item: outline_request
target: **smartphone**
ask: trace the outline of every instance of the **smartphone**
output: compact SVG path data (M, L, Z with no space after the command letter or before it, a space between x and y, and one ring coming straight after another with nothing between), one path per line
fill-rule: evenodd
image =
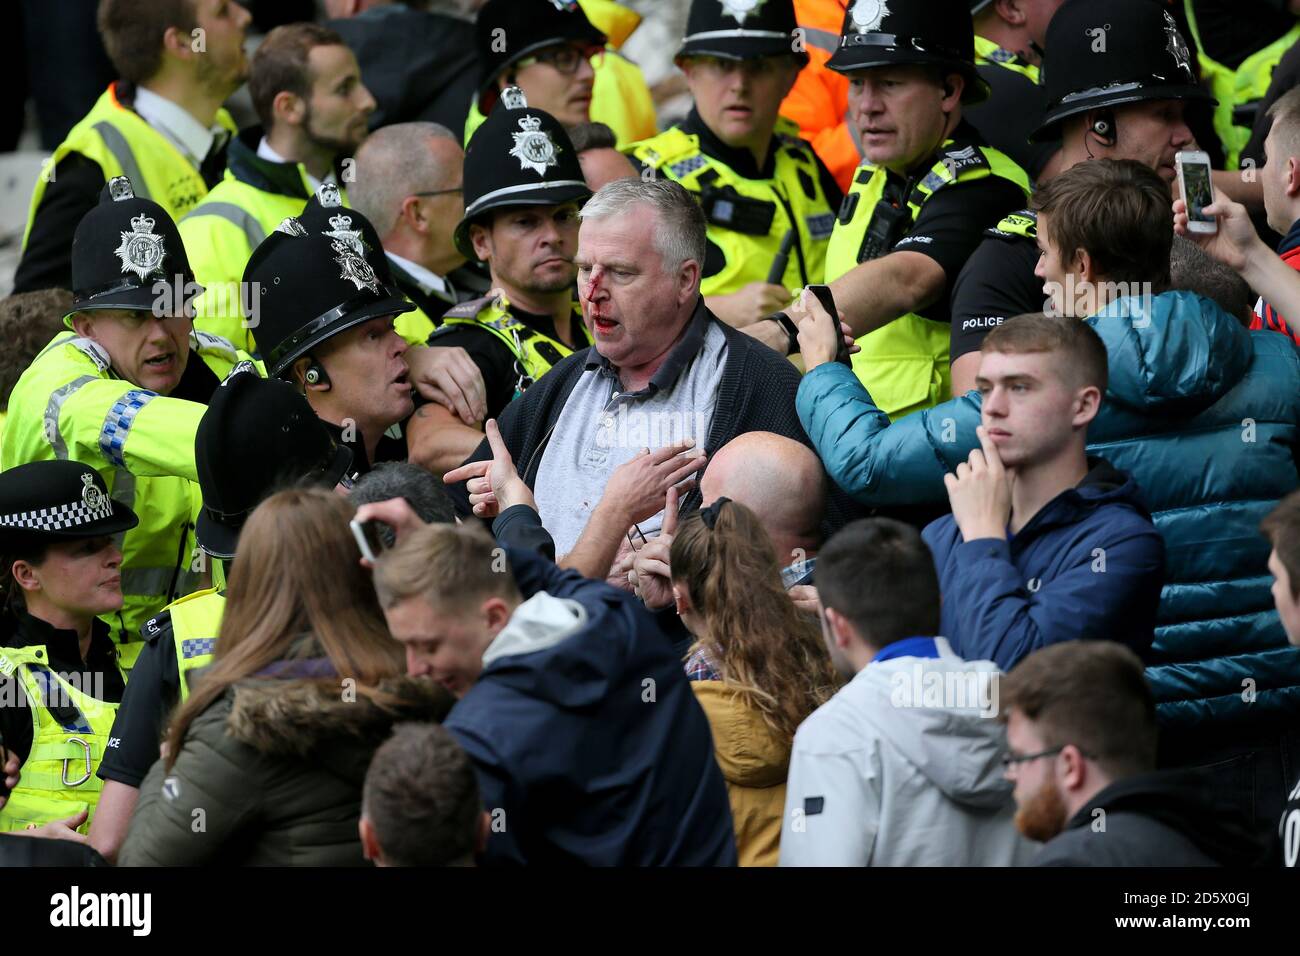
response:
M836 361L852 368L851 356L844 341L840 325L839 315L832 293L828 285L821 285L811 285L807 287L816 297L820 303L830 316L836 331L837 345Z
M1215 201L1209 157L1204 151L1179 151L1176 155L1176 165L1179 184L1187 207L1189 232L1203 234L1213 234L1217 232L1217 223L1214 217L1204 214L1204 208Z
M351 530L363 557L372 562L376 561L378 556L386 547L381 532L380 523L373 520L361 522L353 519L350 523Z

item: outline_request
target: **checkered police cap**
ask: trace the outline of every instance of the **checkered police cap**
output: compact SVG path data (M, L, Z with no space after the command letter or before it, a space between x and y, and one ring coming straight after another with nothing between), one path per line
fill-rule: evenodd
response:
M0 473L0 535L26 535L80 538L109 535L135 527L139 520L131 509L109 497L104 481L96 470L83 463L66 460L29 462Z

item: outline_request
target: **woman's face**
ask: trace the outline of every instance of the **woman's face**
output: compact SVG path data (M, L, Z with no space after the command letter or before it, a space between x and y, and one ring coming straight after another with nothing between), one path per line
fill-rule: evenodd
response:
M55 543L50 546L43 560L37 563L19 561L14 564L14 578L22 588L29 609L36 613L43 605L71 616L92 617L122 609L121 570L122 554L109 535Z

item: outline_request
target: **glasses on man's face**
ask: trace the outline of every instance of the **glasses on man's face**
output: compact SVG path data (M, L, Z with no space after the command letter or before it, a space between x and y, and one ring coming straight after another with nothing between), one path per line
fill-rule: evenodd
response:
M461 193L463 190L463 184L458 186L445 189L428 191L422 191L411 194L417 197L431 197L455 193Z
M1018 755L1010 752L1004 753L1001 759L1004 773L1012 773L1018 771L1020 765L1046 757L1058 755L1064 750L1067 745L1063 745L1036 753L1024 755Z
M575 74L582 63L604 55L604 47L599 45L584 45L566 44L541 51L537 54L519 61L518 66L522 68L540 62L551 66L566 76Z

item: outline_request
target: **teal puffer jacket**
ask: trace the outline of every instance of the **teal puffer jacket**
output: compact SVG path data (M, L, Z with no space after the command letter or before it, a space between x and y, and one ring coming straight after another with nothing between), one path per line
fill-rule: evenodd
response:
M1266 564L1269 548L1257 525L1279 499L1297 487L1300 432L1300 359L1290 339L1273 332L1249 332L1211 301L1187 292L1168 292L1148 300L1125 297L1088 320L1107 344L1110 384L1101 411L1089 430L1089 452L1132 474L1166 544L1166 579L1148 671L1163 726L1179 730L1237 727L1263 730L1293 725L1300 708L1300 651L1289 646L1273 606ZM980 394L974 391L891 424L847 367L828 362L804 376L797 397L798 415L833 480L861 502L876 506L945 502L943 477L979 445L974 430L980 422Z

